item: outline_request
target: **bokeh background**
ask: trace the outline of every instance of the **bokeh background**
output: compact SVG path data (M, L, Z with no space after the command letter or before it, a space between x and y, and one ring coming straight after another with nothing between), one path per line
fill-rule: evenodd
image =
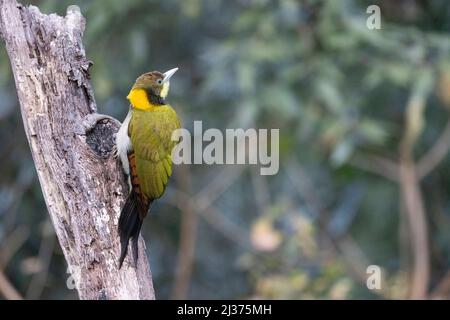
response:
M204 165L178 166L165 195L154 207L143 227L157 298L375 299L419 297L428 298L446 298L450 296L450 156L450 2L443 0L359 1L281 0L89 1L21 1L39 6L42 12L64 14L68 5L77 3L86 19L85 44L88 58L94 62L91 72L99 112L123 119L129 107L125 98L137 75L147 71L180 67L172 82L170 101L182 117L183 126L192 130L193 120L203 120L203 128L280 128L280 172L274 176L260 176L258 166L210 166ZM24 299L77 299L76 291L67 289L67 267L50 222L22 125L12 74L4 45L0 47L0 298L9 298L11 285ZM369 30L366 26L368 4L379 4L382 16L382 30ZM368 290L366 268L370 265L380 265L383 277L381 290Z

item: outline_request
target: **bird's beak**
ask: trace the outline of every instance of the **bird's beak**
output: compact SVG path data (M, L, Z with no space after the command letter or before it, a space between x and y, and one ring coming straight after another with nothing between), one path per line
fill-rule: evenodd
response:
M174 68L168 71L163 74L164 75L163 82L164 83L168 82L169 80L175 73L178 69L179 68Z

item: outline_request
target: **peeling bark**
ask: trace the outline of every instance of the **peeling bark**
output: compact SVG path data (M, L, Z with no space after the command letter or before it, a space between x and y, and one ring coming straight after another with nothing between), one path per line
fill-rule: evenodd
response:
M118 271L118 259L120 248L117 230L118 219L127 189L120 166L113 156L114 136L121 124L115 119L97 114L93 91L90 83L88 70L91 64L86 58L82 40L85 22L77 6L70 6L65 17L43 14L34 6L25 7L12 0L0 0L0 31L5 43L14 75L24 126L47 207L66 260L76 282L80 299L154 299L154 293L149 265L145 253L145 245L141 237L139 244L140 253L137 268L132 267L127 258L122 269Z

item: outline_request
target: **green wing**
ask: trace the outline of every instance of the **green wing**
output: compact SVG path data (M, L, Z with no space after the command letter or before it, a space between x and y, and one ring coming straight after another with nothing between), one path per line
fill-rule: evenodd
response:
M148 197L155 199L161 197L166 187L168 180L172 173L172 164L171 153L177 142L171 140L172 132L180 127L180 123L175 111L169 105L163 105L149 111L133 110L132 118L130 122L129 132L136 159L136 168L140 186L143 193Z

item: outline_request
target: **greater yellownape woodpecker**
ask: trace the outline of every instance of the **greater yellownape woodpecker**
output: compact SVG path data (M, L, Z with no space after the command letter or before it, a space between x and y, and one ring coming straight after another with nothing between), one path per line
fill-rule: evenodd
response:
M172 172L172 162L171 153L176 144L171 138L174 130L180 128L180 121L175 111L166 101L170 85L169 80L179 68L175 68L163 73L156 71L145 73L138 77L127 98L130 102L130 110L119 130L116 137L117 153L120 158L124 171L127 175L130 192L121 211L118 228L121 245L121 251L119 261L119 270L127 253L129 240L131 241L134 264L136 267L138 256L138 239L142 223L153 201L162 196Z

